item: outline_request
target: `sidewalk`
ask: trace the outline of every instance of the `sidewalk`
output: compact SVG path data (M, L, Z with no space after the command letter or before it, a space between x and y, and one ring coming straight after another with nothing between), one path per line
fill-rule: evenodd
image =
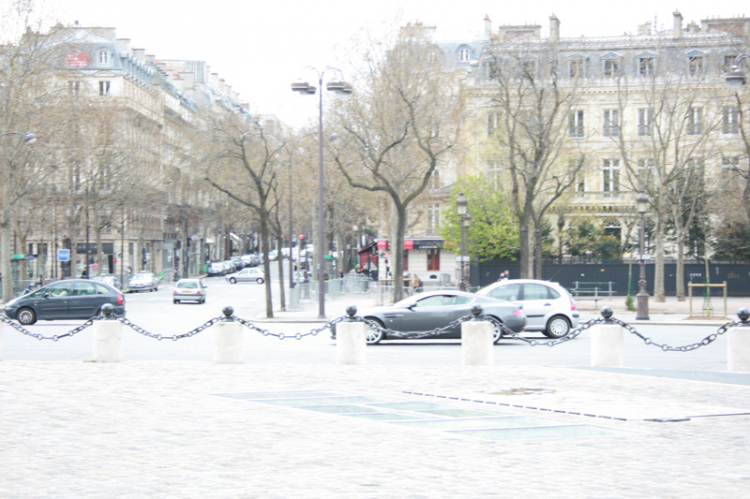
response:
M5 498L302 498L428 499L493 497L512 498L592 498L727 499L748 498L750 441L750 373L717 373L710 379L653 370L527 365L461 366L458 358L455 365L346 365L305 363L219 365L207 362L145 361L114 363L47 361L0 361L0 497ZM348 305L375 305L373 297L348 295L325 302L329 319L343 314ZM675 302L651 306L652 316L685 323L685 305ZM279 312L275 321L317 321L317 301L296 312ZM602 304L581 311L595 317ZM625 300L614 299L616 317ZM280 348L297 347L295 343L275 342ZM392 355L408 355L408 350L398 349Z
M529 498L748 498L750 439L750 386L678 380L581 369L528 366L385 366L289 365L224 365L162 361L117 363L0 361L0 453L4 466L0 478L0 498L58 497L63 498L465 498L488 497Z

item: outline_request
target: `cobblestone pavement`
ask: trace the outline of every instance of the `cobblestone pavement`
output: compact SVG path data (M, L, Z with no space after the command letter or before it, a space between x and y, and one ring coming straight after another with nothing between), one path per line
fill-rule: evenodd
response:
M741 498L750 496L750 387L564 368L488 366L484 367L439 366L233 365L169 362L127 362L121 363L0 361L0 498L158 497L341 498L551 497L558 498ZM623 431L615 435L497 441L230 398L215 395L289 390L335 390L354 394L387 396L422 402L439 400L463 409L489 409L577 424L598 425Z

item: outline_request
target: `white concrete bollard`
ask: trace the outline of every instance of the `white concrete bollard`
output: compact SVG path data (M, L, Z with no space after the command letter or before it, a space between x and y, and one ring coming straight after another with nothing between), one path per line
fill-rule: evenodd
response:
M473 320L461 323L462 353L462 365L494 365L493 323L486 321L480 321Z
M750 372L750 327L732 327L727 332L727 347L728 363L727 367L728 371L739 372Z
M219 364L239 364L244 363L244 355L243 334L242 325L238 322L233 321L231 322L219 322L214 325L214 363Z
M623 329L620 325L612 324L597 324L591 327L591 365L598 367L622 367L624 363L623 338Z
M11 328L7 324L3 322L1 327L0 328L0 361L2 361L3 355L3 343L4 329L7 328Z
M116 320L96 320L93 324L93 349L94 361L99 362L121 362L123 357L122 330L122 323Z
M367 342L367 325L362 322L341 322L336 325L336 363L339 365L365 365L367 362L366 354Z

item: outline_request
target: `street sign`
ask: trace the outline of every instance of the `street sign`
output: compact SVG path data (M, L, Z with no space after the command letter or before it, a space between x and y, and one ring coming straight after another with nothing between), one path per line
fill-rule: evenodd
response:
M61 262L65 262L70 261L70 250L68 249L58 249L57 252L57 260Z
M456 262L470 262L470 256L466 255L467 256L457 256L456 258Z

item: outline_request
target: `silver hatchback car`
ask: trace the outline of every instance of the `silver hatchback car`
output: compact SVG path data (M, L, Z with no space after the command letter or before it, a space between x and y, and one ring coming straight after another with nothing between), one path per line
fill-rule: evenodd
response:
M173 291L173 303L177 304L187 300L190 301L196 301L200 304L205 304L207 295L206 286L201 279L193 278L186 278L178 280Z
M568 293L566 289L556 282L528 279L516 279L499 281L480 289L477 294L515 302L523 304L524 311L527 317L526 331L540 331L550 338L558 338L566 336L572 328L578 328L579 317L573 297Z

